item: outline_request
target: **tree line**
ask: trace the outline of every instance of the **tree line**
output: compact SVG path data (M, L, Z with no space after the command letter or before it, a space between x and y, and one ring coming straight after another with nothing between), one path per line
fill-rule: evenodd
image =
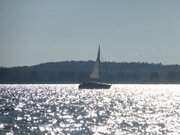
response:
M89 81L89 75L93 69L94 63L93 61L65 61L63 62L45 63L37 65L32 66L16 67L7 68L3 67L0 68L0 83L2 84L7 83L5 84L18 83L79 83L83 81ZM180 65L167 65L148 63L142 63L136 62L132 63L128 63L104 62L101 66L101 77L100 81L112 83L180 83Z

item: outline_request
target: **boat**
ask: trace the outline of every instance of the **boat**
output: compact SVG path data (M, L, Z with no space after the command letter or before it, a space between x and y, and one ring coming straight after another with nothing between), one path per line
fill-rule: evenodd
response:
M111 84L107 84L107 83L100 82L100 69L101 65L100 54L100 44L99 46L97 56L97 58L92 72L89 77L89 79L90 81L83 82L79 85L79 89L109 89L111 86Z

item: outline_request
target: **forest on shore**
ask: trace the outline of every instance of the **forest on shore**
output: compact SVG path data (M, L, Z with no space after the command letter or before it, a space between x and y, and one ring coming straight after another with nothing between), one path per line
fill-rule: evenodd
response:
M55 83L79 83L83 81L89 81L89 75L92 70L94 65L94 61L65 61L63 62L53 62L30 66L12 67L9 68L5 67L0 67L0 84L13 84L18 83L22 84ZM142 63L136 62L128 63L122 62L124 63L110 62L104 62L101 66L101 77L100 81L104 82L113 83L162 83L166 84L171 83L180 83L180 65L168 65L148 63Z

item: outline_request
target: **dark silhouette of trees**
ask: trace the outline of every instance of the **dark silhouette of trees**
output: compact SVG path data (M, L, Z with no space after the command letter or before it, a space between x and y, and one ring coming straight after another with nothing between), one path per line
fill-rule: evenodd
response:
M50 63L46 63L33 66L16 67L8 68L0 68L0 83L78 83L80 82L89 80L89 75L92 70L94 65L94 61L66 61L64 62ZM116 83L180 83L180 66L178 65L170 65L166 66L161 64L136 63L125 63L107 62L103 62L101 68L101 81L105 82Z
M155 82L159 82L160 81L160 77L158 72L151 72L150 77L150 81Z
M175 82L173 83L180 82L180 71L169 71L167 76L167 80L170 82Z

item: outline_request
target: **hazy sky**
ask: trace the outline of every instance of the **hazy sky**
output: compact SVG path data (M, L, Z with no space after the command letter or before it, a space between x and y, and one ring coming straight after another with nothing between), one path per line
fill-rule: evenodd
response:
M0 0L0 66L13 66L38 64L44 62L71 60L95 60L99 41L101 41L103 60L109 61L126 62L150 62L168 64L180 64L180 0Z

